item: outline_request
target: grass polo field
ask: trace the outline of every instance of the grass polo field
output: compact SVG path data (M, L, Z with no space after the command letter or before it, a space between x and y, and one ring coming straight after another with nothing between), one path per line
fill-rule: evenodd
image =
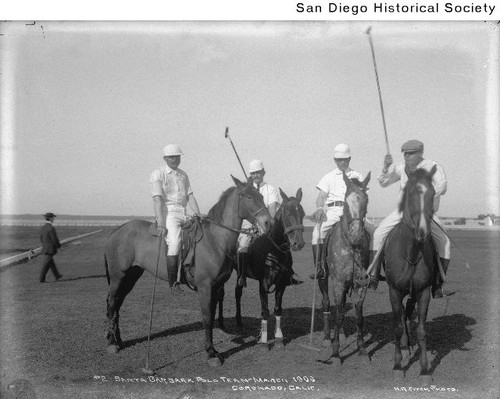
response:
M345 326L346 339L341 342L343 365L339 368L316 361L317 352L305 347L309 344L313 282L306 277L312 271L311 228L305 230L306 245L302 251L294 253L294 268L305 283L288 289L284 296L282 325L286 348L269 350L255 344L260 328L260 305L257 282L249 279L242 303L245 328L240 331L236 328L234 295L235 275L227 282L225 303L226 331L214 329L214 344L226 359L222 367L215 369L208 367L203 346L204 335L197 293L188 291L183 297L171 297L165 281L157 284L151 341L150 366L157 372L153 378L142 374L141 369L145 364L153 276L146 272L127 297L121 310L120 327L126 348L114 355L107 353L105 336L107 284L103 261L103 248L106 237L115 227L105 227L102 232L65 245L55 259L63 279L55 284L52 274L47 275L48 284L39 284L40 258L0 269L1 339L0 378L2 398L24 397L29 398L262 398L401 398L412 397L447 398L499 398L499 299L500 231L477 230L471 231L450 230L450 236L458 246L452 245L452 260L445 289L457 292L450 297L431 301L427 326L429 359L433 375L433 386L421 387L418 377L419 368L414 331L412 356L406 361L406 377L404 381L393 381L392 372L394 348L391 311L386 283L381 283L377 291L369 291L365 301L365 339L371 359L369 366L359 363L356 355L354 312L350 298ZM1 247L2 257L39 246L39 227L11 226L1 228ZM322 338L322 319L319 293L316 289L316 311L312 344L318 348ZM56 225L59 237L63 239L93 231L95 227L69 227ZM274 317L269 320L269 338L273 339ZM275 300L270 297L271 312Z

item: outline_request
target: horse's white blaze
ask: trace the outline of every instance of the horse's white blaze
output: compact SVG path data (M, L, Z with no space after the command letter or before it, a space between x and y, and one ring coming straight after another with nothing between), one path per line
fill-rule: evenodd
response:
M259 343L267 343L268 339L267 334L267 320L261 320L261 327L260 338Z
M283 339L283 334L281 328L281 316L276 316L275 336L275 339Z
M420 183L417 184L417 189L419 193L420 203L420 214L419 229L425 233L427 233L427 225L425 217L424 206L424 198L425 194L427 191L427 187L424 185Z
M350 212L351 212L351 218L356 219L360 218L359 211L360 208L359 203L359 199L357 195L354 194L356 193L351 193L346 199L346 203L348 204Z

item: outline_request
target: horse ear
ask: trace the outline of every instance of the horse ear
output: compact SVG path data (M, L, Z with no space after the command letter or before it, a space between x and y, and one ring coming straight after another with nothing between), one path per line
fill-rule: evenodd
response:
M365 178L362 183L363 188L366 190L367 187L371 177L371 171L370 171Z
M302 194L302 190L300 187L297 191L296 196L297 201L300 202L302 198L303 192Z
M429 173L430 173L430 178L431 176L431 179L437 170L437 165L435 164L432 169L431 169Z
M279 190L281 196L284 201L288 201L289 198L288 197L283 191L280 187Z
M245 184L243 183L238 179L232 175L230 175L232 178L237 188L241 187L241 186Z

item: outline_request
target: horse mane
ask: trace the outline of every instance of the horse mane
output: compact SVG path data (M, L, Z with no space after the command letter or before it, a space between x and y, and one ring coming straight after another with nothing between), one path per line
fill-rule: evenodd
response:
M227 200L230 195L236 188L237 187L230 187L224 191L221 195L217 203L210 209L207 216L218 222L220 222L221 221L223 216L223 212L225 208Z
M432 179L430 173L426 170L421 168L409 173L408 181L404 189L402 198L400 202L398 207L400 212L404 212L404 205L406 202L408 195L410 185L420 180L427 180L432 185Z

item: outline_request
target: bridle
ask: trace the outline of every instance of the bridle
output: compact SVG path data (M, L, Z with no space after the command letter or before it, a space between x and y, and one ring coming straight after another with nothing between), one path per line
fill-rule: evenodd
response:
M206 221L229 231L240 234L248 234L252 235L252 233L255 229L253 227L249 229L235 229L218 222L211 217L207 216L205 219ZM256 219L259 213L260 213L266 209L265 205L254 212L250 215L251 220L249 220L253 225L257 224ZM249 195L242 193L238 193L239 198L238 203L237 214L240 219L247 219L240 215L240 204L242 197L251 198Z
M279 245L274 241L270 235L268 235L268 238L276 249L280 252L285 253L290 249L291 243L290 233L296 230L304 231L304 227L303 224L299 224L297 223L291 224L287 226L285 217L284 212L285 212L285 208L282 203L278 211L280 216L275 219L280 219L283 227L285 237L286 237L287 241Z

